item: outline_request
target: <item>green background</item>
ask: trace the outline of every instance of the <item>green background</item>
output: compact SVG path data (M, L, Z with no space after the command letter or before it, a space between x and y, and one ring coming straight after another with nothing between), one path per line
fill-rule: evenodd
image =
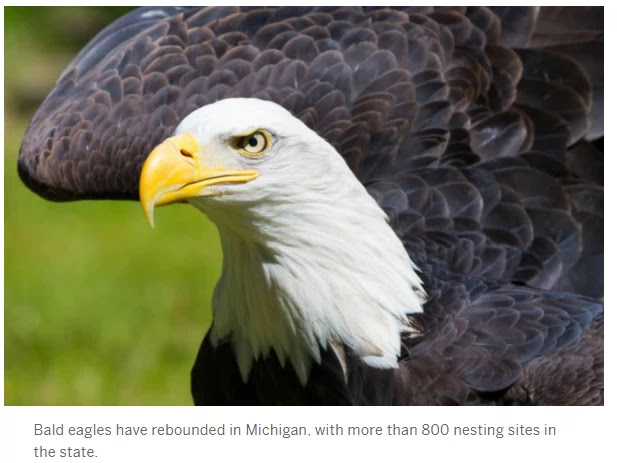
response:
M29 191L18 178L16 168L19 146L28 122L64 68L87 41L106 25L131 8L121 7L70 8L5 7L5 157L4 161L5 331L5 405L112 405L190 404L190 369L201 341L210 323L210 299L221 267L221 252L216 228L199 212L189 206L179 205L156 209L156 230L150 229L137 202L120 201L48 202Z

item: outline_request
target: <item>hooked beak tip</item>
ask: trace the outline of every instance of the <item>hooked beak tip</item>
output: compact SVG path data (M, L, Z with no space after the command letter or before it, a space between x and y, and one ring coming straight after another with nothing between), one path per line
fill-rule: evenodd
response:
M148 222L151 228L153 229L155 228L154 213L154 203L152 202L147 202L149 203L142 202L142 208Z

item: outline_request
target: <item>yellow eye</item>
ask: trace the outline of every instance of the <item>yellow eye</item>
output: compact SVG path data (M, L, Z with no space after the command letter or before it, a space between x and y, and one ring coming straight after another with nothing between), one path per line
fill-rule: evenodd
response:
M262 131L257 131L253 133L239 138L238 144L238 148L246 154L254 156L263 154L269 147L270 142L269 137L266 132Z

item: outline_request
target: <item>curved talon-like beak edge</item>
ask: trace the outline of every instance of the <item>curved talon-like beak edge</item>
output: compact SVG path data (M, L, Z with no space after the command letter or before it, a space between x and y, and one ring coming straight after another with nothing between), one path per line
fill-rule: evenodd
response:
M149 154L141 170L139 185L139 195L142 208L150 225L154 228L154 207L184 200L203 195L202 191L205 187L222 183L245 183L258 177L258 172L253 170L244 171L228 169L224 167L206 167L200 161L199 152L199 144L193 135L189 133L184 133L166 139Z

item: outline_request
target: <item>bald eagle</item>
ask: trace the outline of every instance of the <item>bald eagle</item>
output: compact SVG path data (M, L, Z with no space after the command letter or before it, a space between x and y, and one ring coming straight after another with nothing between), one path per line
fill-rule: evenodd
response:
M138 198L149 221L154 224L154 206L186 201L210 217L219 229L225 261L213 298L213 324L203 340L192 373L192 394L197 404L603 404L603 255L601 237L603 222L603 116L603 8L365 8L355 7L205 8L139 8L106 28L74 59L33 118L21 148L18 169L24 184L47 199Z

